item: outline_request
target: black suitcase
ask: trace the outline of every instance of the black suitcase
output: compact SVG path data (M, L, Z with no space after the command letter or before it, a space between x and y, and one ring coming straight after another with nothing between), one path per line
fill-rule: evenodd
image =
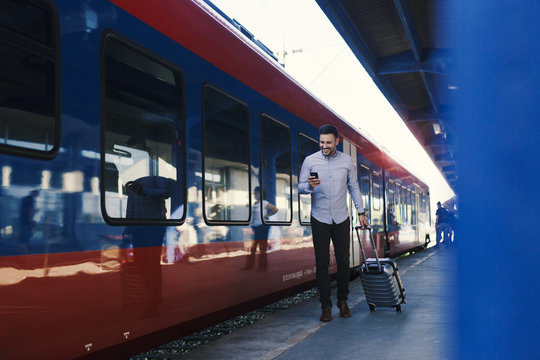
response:
M373 236L370 228L363 228L358 226L355 228L364 262L360 269L362 283L367 302L371 311L375 311L377 306L384 307L395 307L397 312L402 312L402 304L406 304L405 290L401 281L398 271L397 263L391 258L379 258L377 252L374 242ZM374 250L375 258L366 258L359 231L366 229L369 233L370 240Z

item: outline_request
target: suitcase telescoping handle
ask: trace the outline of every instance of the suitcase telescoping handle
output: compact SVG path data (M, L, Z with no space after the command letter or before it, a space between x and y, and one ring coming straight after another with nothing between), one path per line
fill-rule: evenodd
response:
M378 268L378 271L381 272L381 267L378 255L373 236L371 228L366 226L367 227L361 226L356 226L355 228L360 247L363 259L364 265L367 272L368 270L367 263L366 259L367 260L362 243L360 235L359 230L367 230L369 233L370 240L373 248Z

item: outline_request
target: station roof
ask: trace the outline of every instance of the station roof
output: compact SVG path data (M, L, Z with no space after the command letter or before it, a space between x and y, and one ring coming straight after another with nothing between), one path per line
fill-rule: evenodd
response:
M434 162L454 190L458 177L458 171L455 159L456 151L456 142L452 119L452 105L458 87L452 74L454 63L454 54L450 41L449 19L451 0L317 0L318 4L372 78Z

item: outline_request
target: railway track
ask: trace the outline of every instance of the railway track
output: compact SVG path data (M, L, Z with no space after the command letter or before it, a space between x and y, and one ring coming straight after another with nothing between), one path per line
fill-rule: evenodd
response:
M250 325L263 318L278 311L286 309L290 306L301 303L312 298L317 295L317 290L314 288L281 300L245 314L236 317L203 330L181 338L155 348L146 352L138 354L130 358L130 360L172 360L179 356L187 353L206 343L216 340L223 336L228 334L245 326Z

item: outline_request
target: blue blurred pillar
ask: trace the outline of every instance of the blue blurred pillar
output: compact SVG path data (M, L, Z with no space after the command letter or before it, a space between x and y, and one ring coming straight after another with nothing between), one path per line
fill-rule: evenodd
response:
M458 112L454 120L458 131L458 159L460 174L458 189L460 212L460 230L458 234L458 259L456 297L458 315L456 359L540 359L540 215L539 211L540 165L540 0L502 1L484 0L468 1L458 0L453 16L453 26L458 54Z

